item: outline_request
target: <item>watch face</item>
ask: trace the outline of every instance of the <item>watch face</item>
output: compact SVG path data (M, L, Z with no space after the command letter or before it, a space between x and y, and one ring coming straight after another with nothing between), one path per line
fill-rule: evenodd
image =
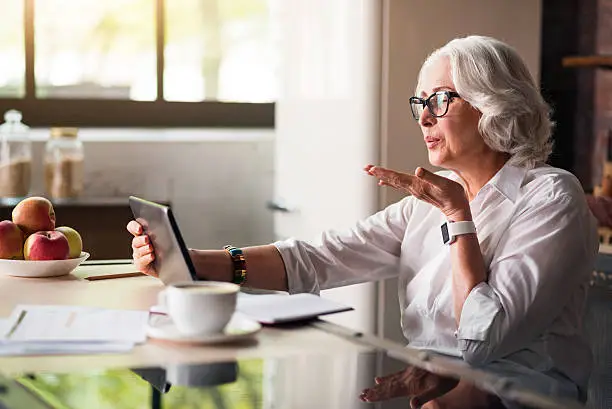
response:
M441 230L443 242L445 244L449 242L450 240L449 232L448 229L448 225L447 223L443 223L441 226Z

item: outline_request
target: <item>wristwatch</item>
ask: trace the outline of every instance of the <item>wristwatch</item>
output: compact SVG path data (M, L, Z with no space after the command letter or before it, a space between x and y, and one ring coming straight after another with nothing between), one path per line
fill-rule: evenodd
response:
M456 239L458 235L476 233L476 229L475 225L473 221L462 221L458 222L446 221L441 226L442 239L444 244L449 245L453 243Z

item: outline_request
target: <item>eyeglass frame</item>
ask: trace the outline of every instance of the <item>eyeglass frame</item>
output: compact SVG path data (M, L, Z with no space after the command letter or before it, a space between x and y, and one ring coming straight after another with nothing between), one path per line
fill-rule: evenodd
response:
M431 117L437 118L442 117L447 114L450 104L454 98L462 98L457 92L453 91L443 90L445 91L438 91L434 93L425 99L415 96L409 98L410 109L414 119L418 121L420 118L420 114L418 117L415 112L412 108L413 103L418 103L422 105L424 111L426 107L429 108L429 113ZM446 94L448 101L446 109L442 114L436 115L432 112L432 109L430 105L430 100L435 96L440 94Z

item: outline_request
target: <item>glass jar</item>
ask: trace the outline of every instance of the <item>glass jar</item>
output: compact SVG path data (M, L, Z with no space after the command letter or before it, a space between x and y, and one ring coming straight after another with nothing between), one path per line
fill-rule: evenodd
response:
M45 146L44 163L46 192L52 198L74 198L79 196L83 190L84 168L84 154L82 142L78 138L78 128L51 128L50 137Z
M21 112L14 110L8 110L4 116L4 122L0 127L0 197L11 198L19 198L27 196L30 190L31 180L31 165L32 161L31 148L31 143L29 137L29 127L25 125L21 122L22 116Z

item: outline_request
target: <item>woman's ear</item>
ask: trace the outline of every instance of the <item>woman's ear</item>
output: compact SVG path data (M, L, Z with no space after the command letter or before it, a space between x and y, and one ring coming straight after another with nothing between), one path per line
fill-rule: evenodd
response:
M479 119L480 118L481 118L483 114L482 113L479 109L470 104L470 107L477 112L478 112Z

